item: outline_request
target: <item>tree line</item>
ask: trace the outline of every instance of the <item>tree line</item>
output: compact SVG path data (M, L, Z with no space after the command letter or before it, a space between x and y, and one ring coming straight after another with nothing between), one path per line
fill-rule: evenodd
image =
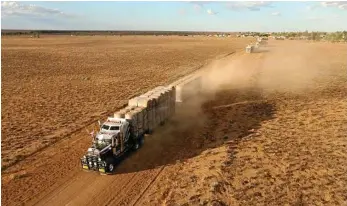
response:
M347 42L347 31L327 32L311 32L305 31L303 32L282 32L272 33L273 36L283 36L290 39L300 38L304 38L308 40L321 41L325 41L338 42L343 41Z

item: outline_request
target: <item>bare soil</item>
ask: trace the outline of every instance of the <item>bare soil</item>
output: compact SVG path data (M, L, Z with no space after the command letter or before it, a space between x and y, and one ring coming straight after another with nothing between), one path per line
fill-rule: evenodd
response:
M175 117L157 130L153 135L146 137L146 143L139 151L130 155L117 168L116 175L106 176L80 171L79 158L90 144L84 132L78 132L8 168L2 175L2 200L4 205L32 204L43 205L233 205L345 205L347 201L347 102L346 67L347 46L342 44L310 43L291 41L269 41L269 45L253 54L237 53L207 65L204 71L204 93L180 106Z
M170 82L195 70L209 61L229 54L244 48L250 39L227 38L223 39L199 37L160 37L128 36L124 37L114 36L73 37L67 36L42 36L40 39L9 37L2 38L2 130L2 161L1 165L3 169L48 146L64 138L108 113L113 112L126 103L129 98L159 85Z
M238 60L234 61L227 66L218 65L220 72L212 72L216 77L220 90L216 90L215 96L206 101L202 106L208 120L202 128L194 127L199 131L188 136L192 141L201 143L188 146L190 151L198 151L199 154L167 167L163 173L141 199L138 205L347 205L347 99L346 68L347 46L322 43L278 43L272 41L266 53L254 54L241 60L244 66L240 68ZM220 74L234 73L235 77L224 78L220 83Z

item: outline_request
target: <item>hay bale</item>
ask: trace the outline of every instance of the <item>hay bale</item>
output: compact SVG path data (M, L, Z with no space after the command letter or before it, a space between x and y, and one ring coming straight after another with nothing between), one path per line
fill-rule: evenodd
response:
M139 96L140 97L148 97L154 92L150 91L147 91L147 92Z
M137 113L137 129L139 134L143 134L144 132L144 111L143 113L144 109L139 107L135 109L134 112Z
M172 108L171 109L172 103L171 104L172 100L172 88L166 87L167 97L167 103L166 101L167 109L167 114L168 112L167 117L169 118L171 116L171 112Z
M156 87L152 90L155 91L161 91L166 88L163 86L159 86L157 87Z
M138 102L138 98L140 97L135 97L131 99L128 101L128 106L132 106L137 107L138 105L137 106Z
M125 114L125 119L130 120L128 121L132 121L136 120L137 122L137 118L138 114L137 111L131 111L126 113Z
M153 111L155 110L151 109L149 110L147 110L147 120L148 124L147 122L148 128L148 132L152 132L153 131L155 127L154 123L154 119L153 115L154 117Z
M154 130L158 125L157 123L158 121L156 117L156 107L154 107L148 112L151 113L151 121L150 126L151 128L149 129Z
M147 108L147 113L148 127L148 131L151 132L153 131L155 127L154 121L155 101L150 95L148 98L150 100L150 104L151 106Z
M152 98L146 97L139 97L137 101L137 103L138 107L142 107L150 109L153 107L153 102Z
M160 125L158 124L162 123L163 119L162 110L161 108L163 104L163 95L159 92L157 92L153 94L150 96L154 99L155 103L155 106L153 107L155 112L154 111L155 126Z
M160 106L162 118L162 122L166 120L167 116L167 100L168 96L166 91L164 89L160 91L159 91L162 95L162 100Z
M170 100L169 105L170 103L170 116L173 116L175 114L176 102L176 87L171 87L171 88L170 92L171 90Z
M142 95L144 96L138 98L138 107L145 109L142 112L144 116L144 131L147 132L151 131L153 130L155 126L154 119L155 118L153 113L156 103L155 99L151 96L144 97L146 95Z
M131 111L125 114L125 119L127 119L131 125L130 129L133 135L134 134L136 136L140 135L139 134L138 123L139 125L138 120L138 112L133 110L134 111Z
M153 99L153 105L156 107L159 105L162 100L162 94L160 93L154 93L149 97Z
M126 113L135 109L137 107L133 106L127 105L129 106L127 106L124 108L120 110L123 111Z
M171 88L171 96L170 100L171 110L171 114L172 116L175 112L175 107L176 103L175 105L176 99L176 87L172 86L170 86Z
M139 115L139 127L143 128L142 129L142 132L147 132L148 130L148 124L147 109L145 108L139 107L135 109L136 113L137 111Z
M164 104L165 108L165 119L168 119L170 116L170 108L171 110L170 105L170 91L166 89L164 90L166 90L165 93L165 100Z

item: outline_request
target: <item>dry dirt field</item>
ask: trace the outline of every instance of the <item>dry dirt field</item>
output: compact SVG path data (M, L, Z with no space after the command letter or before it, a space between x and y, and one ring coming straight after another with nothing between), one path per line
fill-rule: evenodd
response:
M10 167L2 173L2 204L7 205L117 205L165 205L170 206L185 205L347 205L347 75L347 45L339 44L270 40L268 46L253 54L246 54L242 51L213 62L204 67L204 93L180 106L175 117L157 130L153 135L146 137L146 143L140 150L126 158L117 168L116 174L109 176L101 176L95 173L83 172L80 168L79 159L90 143L84 132L77 132L37 153Z
M186 155L175 164L166 167L165 171L145 193L137 205L347 205L347 57L347 45L342 44L278 42L272 41L269 47L260 54L254 54L252 62L250 57L235 58L228 64L220 63L214 67L218 70L209 74L208 87L218 87L210 98L206 99L198 116L204 116L208 123L196 126L194 133L180 133L190 141L187 147L180 147L183 152L186 148ZM229 78L224 76L230 74Z
M106 114L114 111L125 103L132 96L148 90L154 87L174 80L197 69L207 62L242 49L251 40L232 38L222 39L202 37L161 37L129 36L125 37L113 36L74 37L66 36L43 36L39 39L8 37L2 38L2 133L2 169L65 137L89 123Z

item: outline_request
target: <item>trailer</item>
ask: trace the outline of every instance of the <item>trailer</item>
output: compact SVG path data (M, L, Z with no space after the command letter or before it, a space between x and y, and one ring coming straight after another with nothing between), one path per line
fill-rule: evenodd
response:
M145 134L151 134L156 127L165 123L166 120L175 113L175 87L170 87L159 86L150 91L129 100L127 106L114 113L113 117L108 117L104 123L99 123L99 130L96 135L92 134L93 139L91 147L87 151L85 155L81 159L81 165L84 170L95 171L106 174L113 174L115 167L126 154L132 151L138 150L144 143L145 138Z
M190 75L169 86L159 86L145 93L130 99L127 106L114 113L113 117L108 117L104 123L99 122L99 130L96 134L92 133L92 145L88 148L86 153L80 160L82 169L89 171L97 171L103 174L112 174L115 170L116 166L127 153L138 150L144 143L146 133L150 134L158 127L166 122L169 118L175 114L176 109L176 105L187 99L190 96L198 94L201 88L201 76Z

